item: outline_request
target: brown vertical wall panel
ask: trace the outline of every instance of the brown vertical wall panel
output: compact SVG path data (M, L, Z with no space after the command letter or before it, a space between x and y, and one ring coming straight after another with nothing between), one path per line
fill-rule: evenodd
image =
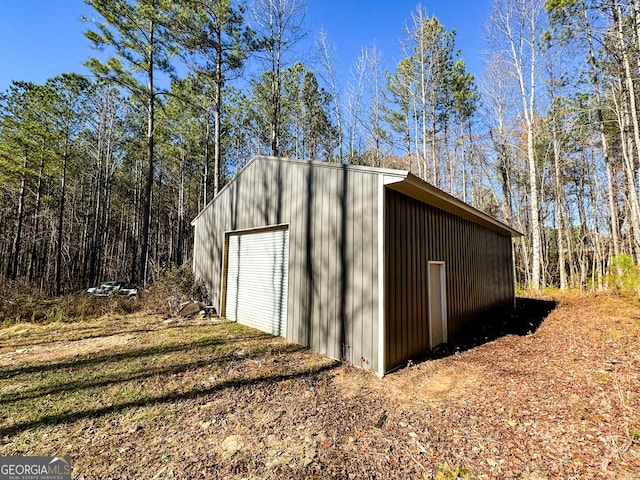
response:
M385 195L385 281L387 290L385 320L385 371L393 369L410 359L424 354L429 348L427 291L428 261L445 261L446 281L446 294L449 339L453 339L463 331L464 327L482 315L495 309L508 308L512 305L514 293L511 256L512 242L510 237L411 198L392 190L386 190Z
M377 207L378 175L366 169L335 164L319 165L308 162L261 157L252 161L218 195L193 222L195 229L193 269L212 294L214 304L219 310L224 264L225 232L258 228L280 224L289 225L289 249L287 339L306 345L337 358L342 358L343 342L353 364L378 371L378 346Z

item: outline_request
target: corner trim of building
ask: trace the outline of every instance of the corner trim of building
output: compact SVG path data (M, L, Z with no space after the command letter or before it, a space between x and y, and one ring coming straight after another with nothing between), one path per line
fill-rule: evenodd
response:
M385 248L384 241L384 205L385 175L378 175L377 228L378 239L377 246L378 274L378 364L377 373L381 378L385 373L385 340L384 336L385 330L384 326L385 314L385 306L384 299L385 295L384 274L384 252Z

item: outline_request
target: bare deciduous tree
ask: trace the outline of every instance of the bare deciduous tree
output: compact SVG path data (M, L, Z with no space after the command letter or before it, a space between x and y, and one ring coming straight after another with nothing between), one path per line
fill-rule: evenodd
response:
M526 156L528 165L529 197L530 205L530 225L529 234L532 245L530 288L537 290L541 288L541 271L542 259L539 205L539 184L535 150L536 120L536 88L538 81L538 44L543 28L542 20L543 6L541 0L496 0L492 6L492 11L487 29L494 51L511 70L517 81L521 102L521 113L526 130L527 144Z

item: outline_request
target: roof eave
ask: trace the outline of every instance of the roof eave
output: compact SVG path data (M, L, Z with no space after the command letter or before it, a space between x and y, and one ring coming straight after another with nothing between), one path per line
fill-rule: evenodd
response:
M521 237L523 234L516 230L492 217L437 188L406 171L404 178L395 175L385 182L388 188L392 189L436 207L489 228L502 234L513 237Z

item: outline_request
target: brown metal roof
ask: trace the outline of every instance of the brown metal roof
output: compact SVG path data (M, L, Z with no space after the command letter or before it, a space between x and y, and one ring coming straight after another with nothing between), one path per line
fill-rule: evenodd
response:
M513 237L519 237L523 234L453 196L443 191L424 181L407 171L397 171L397 180L393 181L391 178L385 179L386 187L395 190L415 199L436 207L440 209L484 226L505 235ZM385 175L385 177L393 177L393 175Z

